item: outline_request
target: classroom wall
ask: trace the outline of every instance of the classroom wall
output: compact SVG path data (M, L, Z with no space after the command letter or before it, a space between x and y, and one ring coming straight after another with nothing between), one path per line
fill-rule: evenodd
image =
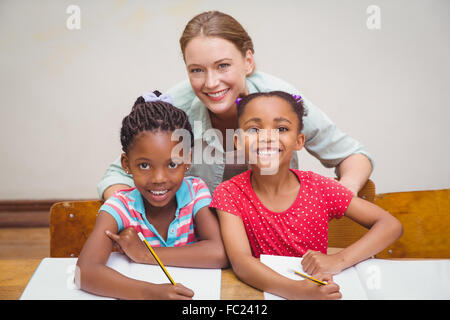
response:
M72 199L97 197L96 186L110 162L120 154L119 132L121 120L129 111L137 96L149 90L158 89L163 92L187 76L177 41L187 21L196 14L206 10L217 9L232 15L242 23L254 40L257 68L291 82L319 107L343 130L361 141L373 156L376 164L372 177L379 193L450 188L449 108L450 92L450 2L446 0L358 0L334 1L265 0L253 1L232 0L224 1L189 0L179 1L126 1L96 0L62 1L2 0L0 4L0 178L0 199ZM299 159L302 168L333 176L333 170L324 168L303 150ZM65 13L70 5L77 5L80 10L80 29L69 29L77 24L72 11ZM379 21L373 11L366 11L371 4L380 9Z

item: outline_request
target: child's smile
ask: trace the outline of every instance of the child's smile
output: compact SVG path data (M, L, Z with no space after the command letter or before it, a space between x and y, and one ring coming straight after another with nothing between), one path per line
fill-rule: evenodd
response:
M259 163L261 167L278 166L278 162L283 151L280 146L278 142L278 137L272 137L269 143L262 141L264 138L261 139L261 136L256 136L249 137L249 144L250 148L249 153L249 159L251 164L255 164Z
M275 96L269 97L259 97L252 100L246 105L245 110L239 119L239 127L244 131L246 155L249 163L255 165L260 169L278 169L278 167L285 164L289 165L290 160L294 151L300 150L303 145L303 134L299 133L299 122L296 114L289 103L283 99Z
M150 190L152 189L148 190L150 192L150 196L152 197L154 201L158 202L160 201L164 201L168 196L169 189L159 190Z

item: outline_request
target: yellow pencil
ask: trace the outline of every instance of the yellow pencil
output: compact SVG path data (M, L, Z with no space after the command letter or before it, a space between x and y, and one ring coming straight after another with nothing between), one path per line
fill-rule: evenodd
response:
M319 280L307 275L294 270L294 273L306 279L316 283L320 285L327 285L327 283Z
M163 264L158 257L152 248L146 240L144 236L139 231L138 235L139 237L144 243L148 249L159 265L171 283L174 285L176 284L166 269Z

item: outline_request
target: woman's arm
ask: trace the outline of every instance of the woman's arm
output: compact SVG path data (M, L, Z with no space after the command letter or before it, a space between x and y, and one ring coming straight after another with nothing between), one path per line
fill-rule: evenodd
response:
M106 266L106 264L112 249L112 242L105 233L105 230L110 230L117 233L117 225L113 217L108 213L101 211L98 216L95 227L93 231L86 242L78 259L75 278L77 279L77 285L84 290L98 295L118 298L123 299L188 299L193 296L193 292L180 284L174 286L170 284L159 285L137 280L131 279L112 269Z
M315 251L308 251L304 256L302 262L303 269L308 273L321 272L337 273L366 259L378 253L387 247L395 241L402 235L403 231L401 223L394 217L376 205L362 199L354 197L351 201L345 215L352 220L369 229L369 231L360 239L348 247L333 255L324 255Z
M353 154L346 158L338 165L337 169L337 173L339 178L339 182L353 192L353 194L355 197L365 184L369 178L372 172L372 165L369 159L365 155L361 154Z
M198 210L194 217L195 228L197 232L198 239L195 243L178 247L155 247L153 248L160 259L165 265L172 266L203 268L224 268L228 266L228 260L225 251L220 233L219 224L217 218L211 210L206 206ZM133 228L127 228L118 235L109 232L108 236L115 241L120 248L129 258L138 263L153 264L157 263L142 243Z
M336 173L339 177L341 183L352 191L355 196L364 185L372 172L373 166L373 161L370 155L361 143L342 131L317 107L308 99L304 98L304 102L307 115L303 118L304 122L304 128L302 131L305 135L306 139L305 144L307 151L317 158L326 168L336 167Z
M127 174L123 169L121 163L121 156L119 156L108 168L105 173L98 185L97 190L100 198L107 200L115 191L132 187L134 187L134 182L131 175Z
M220 225L225 246L227 253L235 273L241 280L250 285L261 290L275 294L288 299L337 299L341 297L338 286L332 281L331 277L325 277L321 275L316 275L319 279L328 281L327 286L319 286L309 281L305 280L296 281L287 278L274 271L259 261L259 259L253 257L251 251L245 229L241 219L236 216L226 212L218 210Z

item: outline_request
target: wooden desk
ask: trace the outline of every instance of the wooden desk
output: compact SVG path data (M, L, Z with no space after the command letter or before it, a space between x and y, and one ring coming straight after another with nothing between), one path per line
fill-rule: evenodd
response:
M19 299L32 276L42 260L40 259L19 259L15 260L0 260L0 300L12 300ZM221 299L226 300L263 300L264 298L263 292L245 284L236 277L231 268L222 270L221 295Z
M37 268L42 260L40 259L19 259L15 260L0 260L0 300L12 300L19 299L21 295L32 276L34 272Z
M32 276L42 260L43 259L10 259L4 260L0 259L0 300L10 300L19 299ZM222 270L221 285L221 300L263 300L264 298L263 292L248 285L239 280L230 267ZM328 248L328 254L335 253L342 249L336 248Z

